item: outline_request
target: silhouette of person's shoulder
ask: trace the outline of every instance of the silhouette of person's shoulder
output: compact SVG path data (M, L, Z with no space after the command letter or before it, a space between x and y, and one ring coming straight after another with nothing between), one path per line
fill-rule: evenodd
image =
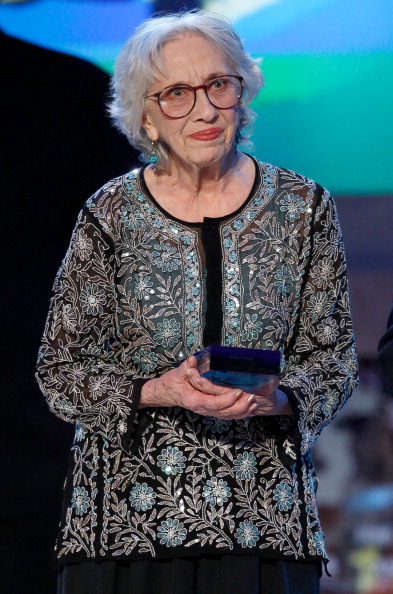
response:
M84 60L30 44L2 33L1 40L3 61L2 70L5 83L5 91L2 95L2 116L4 120L5 144L7 148L5 158L7 177L15 190L15 175L20 183L25 181L38 190L37 198L42 197L41 190L50 190L51 199L55 200L57 195L80 205L100 185L110 178L123 173L133 167L138 161L136 152L112 125L105 108L108 99L109 77L102 70ZM67 191L73 189L73 197ZM59 185L59 174L63 174Z
M45 49L0 33L2 64L2 91L0 101L2 144L2 165L1 240L3 251L1 308L2 314L2 372L0 377L3 471L8 477L2 490L2 543L5 549L1 554L2 590L48 594L56 590L55 575L47 568L54 527L58 520L58 507L66 457L72 441L73 427L57 419L50 412L34 378L34 368L49 302L50 290L57 270L65 253L78 212L87 198L109 179L122 174L138 164L136 152L112 125L106 111L109 77L97 67L83 60ZM24 572L19 571L22 558Z
M0 39L3 59L2 70L5 91L1 95L2 135L5 150L2 158L3 172L2 187L8 221L17 221L17 227L9 226L3 233L3 240L11 242L17 232L28 243L32 254L37 241L42 246L50 240L52 244L53 264L48 267L54 275L54 261L58 265L64 254L77 214L88 197L109 179L124 173L139 164L137 153L114 127L106 113L109 88L109 76L96 66L86 61L25 42L2 33ZM8 262L11 267L19 259L19 255L12 250Z
M2 164L2 221L1 241L4 251L2 278L6 290L1 296L2 325L6 347L4 366L6 372L1 376L2 394L7 395L10 406L22 429L28 416L29 402L33 406L35 415L43 414L46 418L46 407L33 376L35 360L48 306L51 288L55 275L67 248L78 213L89 196L110 179L126 172L138 164L137 153L113 126L106 112L105 106L108 98L109 78L101 69L81 59L42 48L1 33L3 90L0 98L1 125L3 145ZM31 394L36 394L37 400L33 403ZM15 384L15 373L19 380Z
M393 304L388 319L386 332L384 334L381 338L378 345L378 357L381 367L383 379L386 388L393 396Z

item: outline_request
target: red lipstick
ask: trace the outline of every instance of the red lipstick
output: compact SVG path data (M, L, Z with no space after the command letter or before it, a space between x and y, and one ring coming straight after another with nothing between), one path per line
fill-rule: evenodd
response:
M210 141L216 139L223 131L223 129L218 127L215 127L203 130L202 130L189 135L192 138L203 141Z

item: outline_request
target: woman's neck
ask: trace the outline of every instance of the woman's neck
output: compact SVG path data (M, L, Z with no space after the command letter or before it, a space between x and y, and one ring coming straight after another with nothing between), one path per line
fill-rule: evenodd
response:
M224 163L217 166L208 166L203 168L189 167L188 168L172 166L168 173L157 173L150 165L145 171L145 180L148 188L160 206L172 215L179 219L191 222L200 222L206 217L217 217L224 216L233 212L245 201L251 190L255 176L255 167L251 158L242 153L238 152L229 165Z

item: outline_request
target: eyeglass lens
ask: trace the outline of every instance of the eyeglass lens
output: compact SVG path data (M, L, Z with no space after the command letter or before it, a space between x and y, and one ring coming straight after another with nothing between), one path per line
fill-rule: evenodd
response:
M240 81L234 76L224 76L210 80L205 87L208 98L212 105L220 109L227 109L234 106L239 102L242 92L242 86ZM194 107L196 96L196 92L194 88L186 85L178 85L167 88L160 94L159 99L161 108L166 115L174 117L181 117L187 115Z

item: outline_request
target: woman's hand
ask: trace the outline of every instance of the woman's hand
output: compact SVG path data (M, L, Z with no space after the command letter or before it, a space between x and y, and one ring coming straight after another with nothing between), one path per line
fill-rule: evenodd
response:
M279 415L292 415L293 413L286 394L282 391L278 389L279 378L271 380L263 386L263 387L258 393L252 394L252 404L250 411L251 416L264 415L262 416Z
M239 389L235 389L219 386L200 376L196 366L196 358L192 355L178 367L170 370L159 377L148 381L144 384L141 394L140 408L161 406L166 407L179 406L205 416L212 416L224 419L239 419L251 416L250 410L253 402L250 395Z
M161 406L166 407L179 406L205 416L211 416L224 419L239 419L257 415L292 414L291 412L279 412L288 402L285 395L277 389L278 382L266 384L260 394L250 394L239 389L235 389L219 386L200 376L196 366L196 358L192 355L178 367L170 370L159 377L148 381L143 387L141 394L140 408ZM285 404L281 398L280 393L284 396Z

